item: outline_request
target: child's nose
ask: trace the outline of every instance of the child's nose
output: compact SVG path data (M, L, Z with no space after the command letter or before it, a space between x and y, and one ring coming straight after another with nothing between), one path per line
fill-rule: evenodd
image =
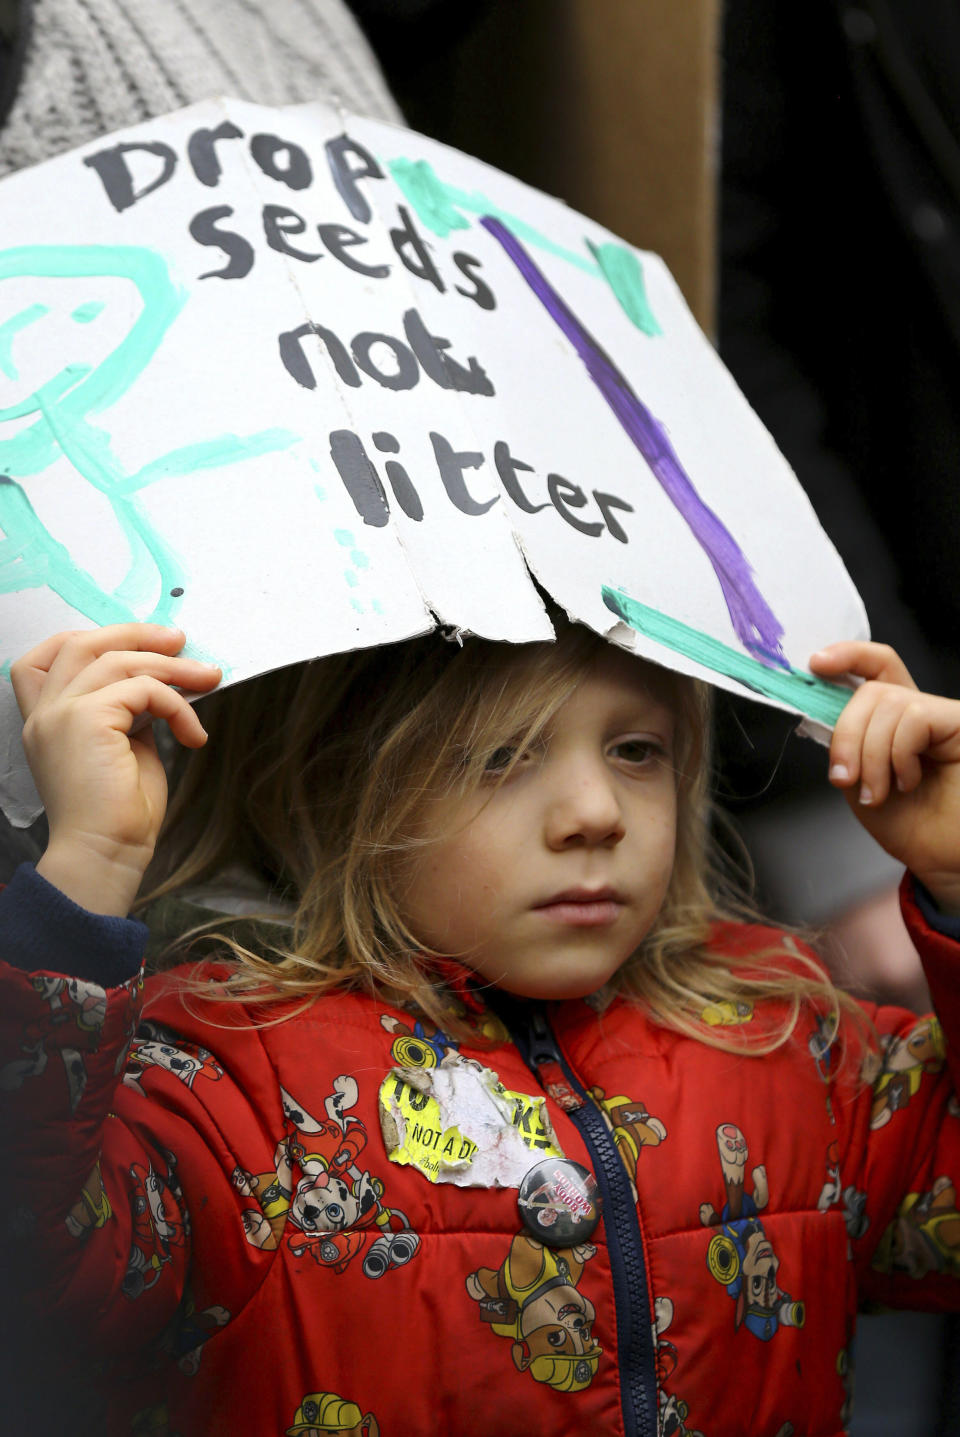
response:
M570 764L554 775L555 782L546 813L546 835L548 844L556 849L581 844L589 846L616 844L624 835L623 812L611 778L602 765L589 763Z

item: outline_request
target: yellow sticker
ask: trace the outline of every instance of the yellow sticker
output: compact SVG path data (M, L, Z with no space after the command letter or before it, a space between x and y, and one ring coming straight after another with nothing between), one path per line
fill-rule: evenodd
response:
M459 1058L435 1068L394 1068L384 1081L379 1094L381 1125L389 1159L401 1165L412 1165L434 1182L449 1182L463 1186L518 1186L536 1156L562 1156L545 1107L545 1099L506 1089L493 1071L471 1061Z

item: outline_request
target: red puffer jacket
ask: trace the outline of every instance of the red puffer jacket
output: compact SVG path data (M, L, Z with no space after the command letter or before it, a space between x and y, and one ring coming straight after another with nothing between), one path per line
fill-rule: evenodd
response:
M333 996L274 1026L251 1026L247 1013L177 989L176 974L147 983L143 1023L139 979L107 989L87 980L6 968L0 1072L3 1136L20 1179L6 1190L5 1228L40 1299L47 1348L103 1374L115 1433L263 1437L421 1433L576 1434L837 1435L850 1418L849 1349L857 1307L867 1298L901 1306L960 1307L960 1120L945 1062L944 1036L960 1023L960 950L906 906L944 1024L887 1008L875 1014L883 1039L882 1068L858 1085L854 1054L834 1082L840 1045L810 1016L790 1045L769 1058L739 1058L664 1030L619 1000L600 1016L585 1002L515 1006L507 1016L515 1042L474 1002L479 1043L459 1043L401 1011L358 995ZM596 1174L604 1215L561 1248L545 1243L558 1217L584 1218L571 1160ZM714 941L736 963L748 963L776 940L770 930L720 925ZM763 1026L770 1013L717 1006L705 1021ZM518 1204L517 1174L548 1157L547 1176Z

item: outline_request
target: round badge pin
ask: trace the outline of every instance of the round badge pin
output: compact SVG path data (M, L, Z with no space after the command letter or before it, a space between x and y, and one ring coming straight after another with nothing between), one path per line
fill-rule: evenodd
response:
M584 1166L566 1159L547 1158L540 1161L527 1172L520 1185L518 1199L519 1214L527 1231L540 1242L550 1247L565 1248L589 1240L600 1220L602 1204L594 1175Z

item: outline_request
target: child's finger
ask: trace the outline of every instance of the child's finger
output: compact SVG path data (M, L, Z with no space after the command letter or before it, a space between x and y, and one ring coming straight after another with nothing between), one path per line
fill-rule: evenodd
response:
M923 770L920 755L929 751L933 738L933 730L928 716L918 705L910 704L904 711L895 733L891 755L898 791L905 793L913 792L923 780Z
M105 653L78 671L61 693L66 698L93 693L127 678L148 676L190 691L206 691L218 683L221 671L216 666L193 659L186 659L149 652L118 651ZM45 691L40 702L46 702L48 697Z
M910 757L926 747L929 736L927 726L914 724L908 717L909 709L899 696L905 691L897 689L879 692L864 730L861 744L859 801L866 805L883 803L889 795L896 765L894 756L898 748L901 763L906 763Z
M871 683L858 690L839 719L831 743L830 778L838 787L849 788L860 783L859 799L864 804L880 804L888 797L893 780L901 792L912 792L919 784L923 775L921 755L936 755L939 747L955 737L956 725L947 722L960 707L902 687Z
M155 718L165 719L176 738L188 747L199 747L205 743L207 735L193 707L179 691L161 680L145 675L134 675L90 694L77 695L71 707L69 732L74 742L74 752L92 752L98 739L112 730L132 738L140 723ZM45 757L60 751L65 733L62 711L57 706L38 705L24 724L24 743L27 753L42 763Z
M130 623L83 631L65 631L52 636L33 648L11 667L11 680L23 716L27 717L43 691L53 694L62 690L82 668L105 652L118 649L176 654L183 646L185 636L180 630L159 625Z
M865 739L876 710L882 700L883 690L879 685L866 684L855 692L837 720L831 742L829 776L832 783L843 788L850 788L862 781L862 767Z
M119 727L128 733L141 715L149 714L151 718L165 720L177 740L186 747L202 747L207 741L207 734L192 705L179 692L163 682L148 676L136 676L116 683L102 693L119 718Z
M900 656L888 645L867 641L842 641L830 645L810 656L809 664L812 671L827 676L835 676L846 673L868 680L874 680L915 689L916 685Z

